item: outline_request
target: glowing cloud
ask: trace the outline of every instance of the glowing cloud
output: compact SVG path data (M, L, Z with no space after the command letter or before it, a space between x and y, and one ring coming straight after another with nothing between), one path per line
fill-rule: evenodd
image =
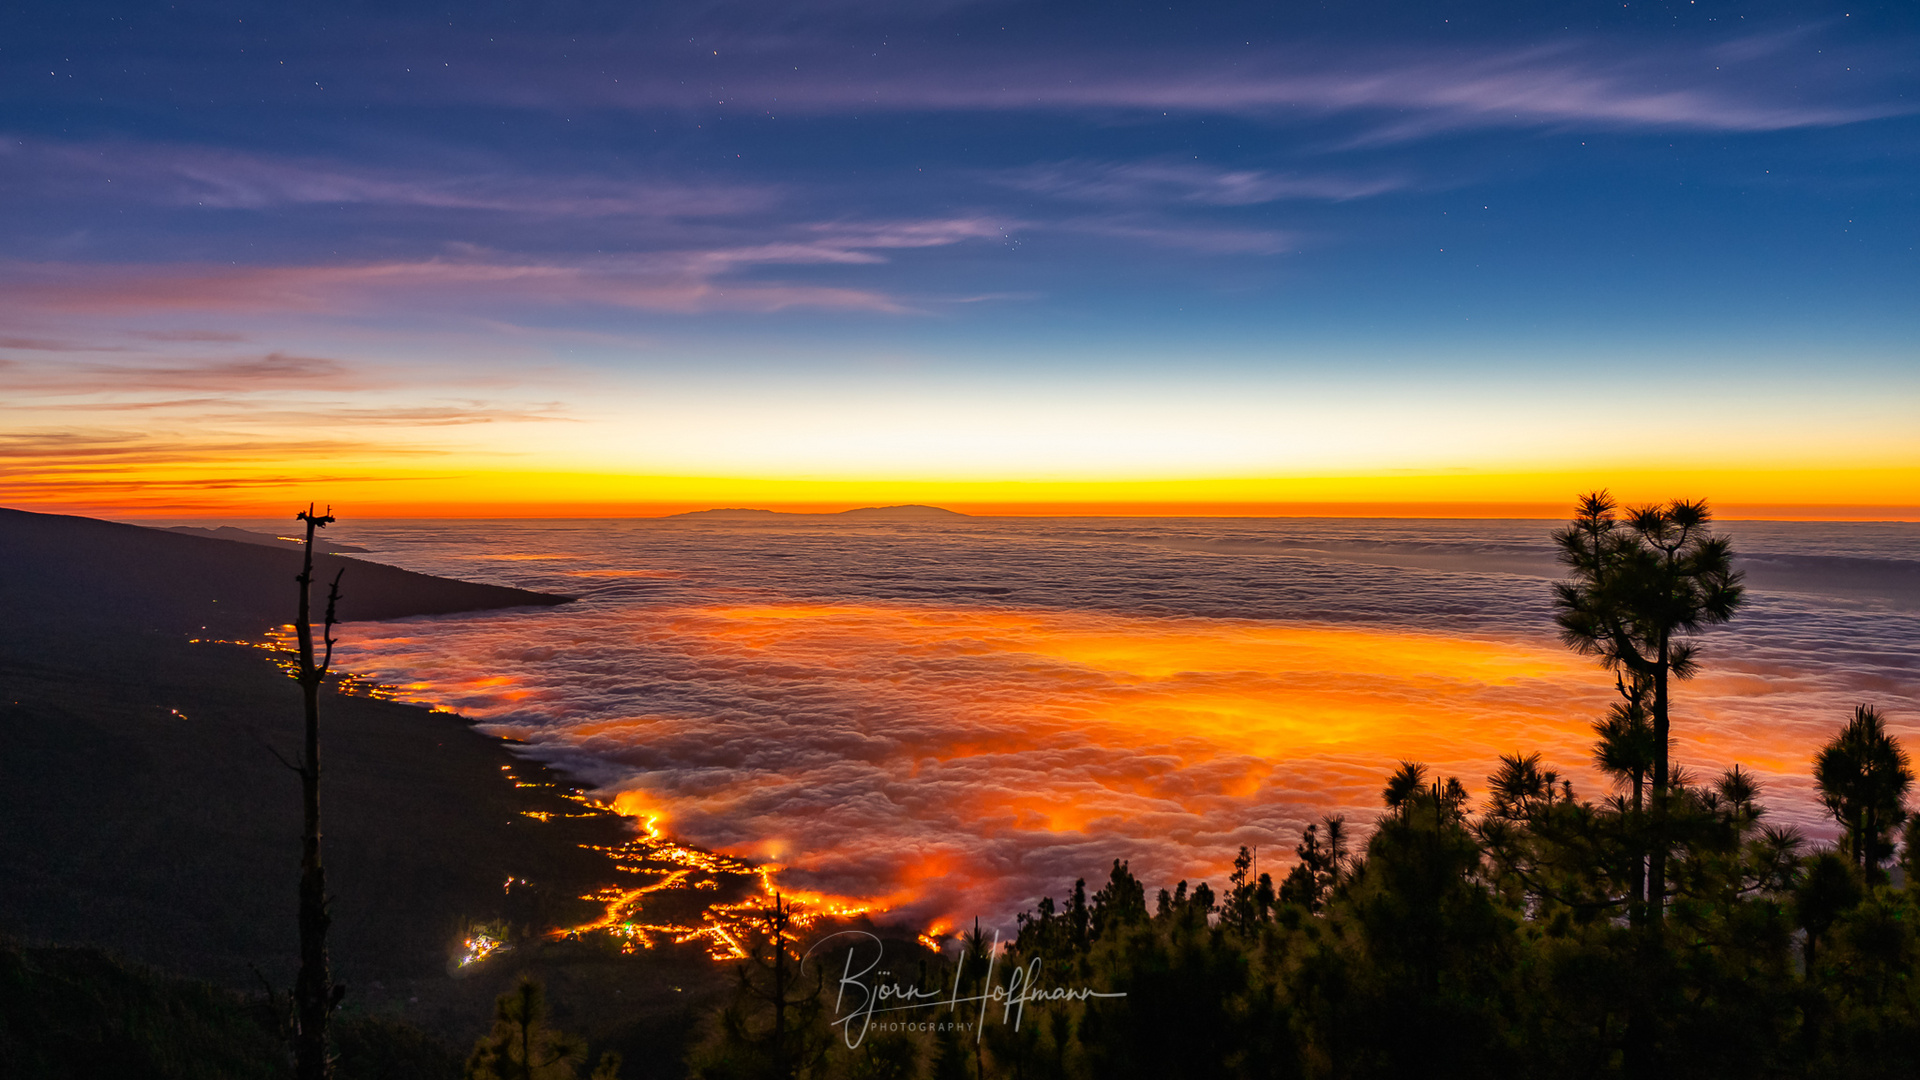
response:
M1591 723L1613 693L1603 674L1546 640L1388 628L946 604L781 602L662 606L624 604L439 628L399 626L357 638L348 655L356 669L419 673L406 692L477 716L534 745L533 753L600 782L620 806L685 840L746 859L779 861L782 885L850 898L915 922L1007 913L1116 857L1128 858L1154 882L1211 876L1237 845L1258 847L1281 866L1305 821L1336 810L1369 821L1384 774L1398 758L1420 759L1477 787L1500 753L1539 749L1591 797L1605 789L1587 766ZM1792 669L1792 656L1720 657L1713 676L1687 688L1681 757L1697 766L1738 760L1798 792L1811 734L1770 729L1761 721L1832 693L1831 679Z

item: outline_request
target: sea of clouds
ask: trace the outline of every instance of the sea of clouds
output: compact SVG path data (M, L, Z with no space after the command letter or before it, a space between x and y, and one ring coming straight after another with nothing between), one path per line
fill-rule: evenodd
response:
M1010 923L1012 914L1126 858L1151 887L1210 877L1217 889L1238 846L1258 848L1263 869L1282 871L1305 824L1326 813L1371 820L1383 779L1399 759L1421 760L1478 788L1500 754L1539 750L1589 798L1608 790L1588 765L1589 726L1613 698L1612 677L1559 646L1552 623L1550 522L1137 519L982 519L887 523L800 517L760 525L697 520L375 523L340 530L379 560L425 571L568 593L581 602L563 607L348 626L342 665L474 718L681 840L779 865L784 887L868 902L909 924ZM1811 753L1859 702L1879 705L1898 734L1920 733L1920 526L1735 522L1729 524L1752 595L1734 623L1706 634L1706 673L1678 691L1676 757L1702 775L1738 762L1762 776L1777 817L1825 834L1807 775Z

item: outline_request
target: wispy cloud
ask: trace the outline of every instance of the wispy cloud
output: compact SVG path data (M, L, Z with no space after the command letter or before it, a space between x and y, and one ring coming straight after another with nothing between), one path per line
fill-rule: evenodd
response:
M1657 30L1614 21L1610 30L1577 31L1546 13L1524 13L1479 30L1398 13L1325 12L1302 19L1255 12L1068 11L1058 6L845 0L795 5L749 0L702 0L682 5L636 5L493 25L484 15L456 26L397 10L311 23L274 47L272 61L240 48L257 29L222 19L170 21L151 38L102 43L95 76L67 88L77 97L131 86L195 101L314 106L482 104L559 113L564 124L600 107L791 116L919 111L1124 111L1275 116L1361 112L1495 128L1567 123L1742 131L1833 125L1914 111L1898 82L1914 75L1912 40L1864 41L1863 19L1749 15L1733 23L1685 17ZM222 166L195 182L228 198L369 198L493 205L483 188L396 193L382 186L405 177L253 174ZM236 47L220 63L207 60L229 42Z
M546 306L595 305L679 314L724 311L767 312L804 308L901 314L914 309L886 293L856 287L746 279L738 274L755 268L814 265L869 265L887 262L891 251L928 248L1004 236L1013 224L995 219L966 217L920 221L816 223L789 228L790 239L756 244L540 260L471 248L455 256L331 265L266 266L14 264L0 268L13 304L38 311L127 314L144 311L298 312L323 313L434 300L450 308L519 303Z
M104 345L74 340L7 336L0 336L0 350L10 350L59 353L121 351L123 346Z
M1344 201L1374 196L1409 187L1406 179L1382 177L1365 178L1253 169L1228 169L1174 161L1123 162L1067 161L1008 171L993 177L998 182L1016 189L1072 200L1131 205L1190 205L1224 207L1248 206L1286 200Z
M181 330L162 330L130 331L130 336L143 340L155 342L214 343L234 343L246 340L246 335L230 332L206 330L185 329Z
M434 168L389 168L324 159L266 155L220 148L143 143L58 144L33 141L16 145L10 154L43 190L53 190L78 176L114 181L119 187L92 192L99 197L116 193L163 203L233 209L260 209L306 205L364 205L546 217L675 219L727 216L768 210L782 199L775 185L731 182L686 183L654 176L545 175L492 162L447 161Z
M38 413L76 412L107 413L159 412L187 410L203 410L213 407L233 408L236 403L233 398L217 396L187 398L145 398L134 400L26 400L17 403ZM100 392L100 383L76 381L32 388L55 397L78 394L96 394Z
M0 433L0 462L31 463L34 475L10 474L7 479L9 489L29 484L55 488L71 479L73 470L105 469L104 482L139 483L139 475L113 476L129 466L146 465L173 467L197 464L251 464L261 462L286 462L308 454L315 460L341 455L434 455L442 452L434 448L400 447L348 438L173 438L134 432L87 429L41 430Z
M1079 217L1062 220L1054 226L1057 230L1113 238L1156 246L1214 255L1276 255L1296 248L1300 239L1294 234L1280 230L1202 225L1176 222L1150 215L1116 215L1104 217Z
M295 407L266 407L245 397L252 387L234 386L230 395L192 398L164 398L127 401L72 400L30 403L34 412L44 414L138 412L188 414L194 422L284 426L292 429L304 426L395 426L407 428L461 426L514 422L577 422L560 402L534 407L507 407L476 399L452 404L380 407L351 406L332 403L302 403ZM75 385L72 389L77 392L98 387Z
M906 249L944 246L971 240L1001 238L1020 227L1020 222L1002 218L982 216L960 216L944 218L887 222L844 222L818 223L805 226L808 231L826 238L825 242L838 247L873 249Z
M298 410L267 410L264 420L276 423L312 422L357 425L388 425L412 428L531 422L576 422L561 403L549 403L535 407L509 407L478 399L444 405L380 407L325 406Z
M695 313L714 311L774 312L795 307L899 313L908 309L883 293L855 288L794 284L717 281L713 275L739 264L767 261L746 253L729 251L650 260L606 260L587 264L434 259L327 266L286 266L249 268L178 266L37 267L31 274L14 267L13 300L54 312L112 314L169 311L328 313L394 307L432 297L446 307L483 307L504 302L546 306L600 305L658 312ZM681 273L667 273L661 262L680 262Z
M353 370L339 361L328 358L299 356L276 352L256 357L214 360L196 364L173 366L143 366L121 365L93 369L97 375L115 385L134 386L146 389L184 389L235 384L308 387L317 385L336 386L347 382L354 374Z
M949 218L892 222L835 222L802 224L791 230L801 239L688 252L668 252L624 257L620 262L629 268L717 275L739 268L760 265L800 265L815 264L870 265L889 262L889 251L943 247L974 240L1003 239L1022 226L1020 222L994 217L964 216Z
M420 66L411 59L431 40L436 53L447 50L445 29L417 27L352 56L309 55L307 67L351 74L323 91L331 100L475 104L548 112L615 109L776 117L914 112L1122 112L1143 116L1231 115L1269 122L1347 115L1393 139L1457 129L1562 126L1750 132L1844 125L1917 111L1898 81L1912 77L1911 43L1883 42L1878 52L1858 41L1815 52L1817 33L1803 27L1666 42L1565 32L1527 44L1396 45L1355 41L1216 41L1201 48L1188 36L1130 46L1052 31L985 47L965 40L923 44L843 27L816 33L799 26L742 32L735 21L712 12L695 34L725 48L697 46L676 34L539 35L466 44L486 56L486 67ZM742 203L779 197L776 188L720 187L653 176L534 177L471 162L463 177L352 167L321 159L291 162L217 150L152 152L132 147L115 152L143 174L168 177L172 198L236 207L313 203L381 203L450 209L586 215L727 213ZM275 91L309 95L313 86L286 84ZM181 85L202 83L199 72L180 71ZM1860 63L1828 65L1844 51Z
M795 114L919 112L1045 112L1116 111L1150 116L1212 114L1271 121L1353 115L1381 141L1465 128L1588 127L1753 132L1836 126L1913 113L1920 107L1881 86L1806 77L1786 86L1778 77L1774 38L1742 50L1743 38L1689 48L1659 49L1598 39L1567 38L1520 48L1264 48L1223 65L1217 52L1184 57L1178 48L1126 52L1063 48L1039 57L945 49L927 55L899 49L851 71L809 63L797 76L773 52L718 59L696 72L674 67L671 75L634 72L620 81L555 78L547 66L529 62L524 75L464 90L526 107L551 108L588 103L649 110L663 108Z
M120 394L216 389L228 392L247 389L363 388L369 383L361 372L337 360L276 352L252 357L216 358L185 361L161 360L145 363L95 363L22 366L0 380L0 384L15 393L48 393L102 390Z

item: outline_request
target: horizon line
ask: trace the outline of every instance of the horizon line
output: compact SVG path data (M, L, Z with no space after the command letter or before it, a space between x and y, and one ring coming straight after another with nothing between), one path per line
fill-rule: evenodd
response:
M596 502L509 503L478 506L468 503L397 503L333 504L336 513L362 520L430 519L611 520L661 520L685 514L717 510L754 510L796 515L839 515L846 511L911 506L928 506L975 518L1164 518L1500 520L1558 520L1572 516L1572 501L1549 502L1412 501L1294 502L979 502L922 503L798 502L749 505L677 502ZM1716 520L1881 523L1920 523L1920 507L1897 505L1782 503L1730 503L1713 507ZM252 520L282 516L263 507L157 506L48 506L11 508L30 512L105 517L122 520Z

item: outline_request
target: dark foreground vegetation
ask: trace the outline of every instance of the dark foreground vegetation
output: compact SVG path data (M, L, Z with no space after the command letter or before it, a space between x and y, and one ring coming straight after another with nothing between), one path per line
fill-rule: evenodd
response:
M1223 890L1182 882L1153 896L1122 861L1094 891L1078 881L1063 904L1043 899L988 977L986 942L970 934L960 963L896 964L893 975L944 1003L958 981L959 1008L936 1003L895 1015L923 1022L980 1022L979 995L1009 988L1009 972L1038 962L1038 986L1125 993L1126 997L1028 1005L1017 1029L1003 1003L988 1004L981 1030L873 1030L853 1049L833 1022L843 953L807 966L778 1031L772 1016L772 952L768 947L695 1059L697 1075L714 1078L795 1076L1084 1078L1597 1077L1911 1077L1920 1074L1920 889L1892 883L1890 838L1911 773L1872 710L1861 710L1821 755L1822 788L1849 833L1837 849L1815 849L1791 829L1771 827L1754 781L1740 769L1698 779L1676 769L1668 790L1665 917L1634 919L1631 897L1649 842L1650 817L1621 798L1585 801L1530 756L1506 759L1476 814L1459 783L1405 764L1385 785L1385 812L1364 844L1350 845L1339 817L1311 825L1298 847L1299 864L1280 881L1250 876L1251 854L1243 849ZM1896 869L1915 882L1920 829L1910 829Z
M145 1080L275 1080L289 1075L287 1048L272 1001L198 981L166 976L88 948L25 947L0 944L0 1074L10 1078L51 1077L141 1078ZM450 1079L460 1075L460 1058L437 1039L404 1022L358 1014L336 1025L334 1037L340 1080Z
M1619 700L1594 722L1593 765L1613 783L1599 796L1575 790L1565 763L1519 752L1504 759L1476 802L1463 782L1406 762L1385 777L1382 812L1368 830L1335 816L1306 827L1290 870L1275 880L1242 848L1225 883L1148 888L1122 860L1019 917L1017 937L997 956L978 926L944 955L901 941L796 933L776 904L729 1000L698 951L625 957L603 942L539 940L600 873L576 845L615 839L610 818L567 819L551 790L503 784L501 765L536 775L455 719L385 702L328 695L330 949L345 991L328 1036L332 1077L561 1080L697 1076L711 1080L1502 1077L1908 1077L1920 1074L1920 827L1908 815L1909 761L1875 707L1859 706L1808 766L1841 836L1826 847L1776 823L1749 772L1694 773L1670 758L1676 692L1704 663L1696 632L1738 614L1743 583L1702 504L1678 503L1621 513L1598 494L1557 537L1570 576L1556 590L1563 639L1609 673ZM50 586L0 580L1 831L0 938L0 1077L289 1078L300 802L267 747L300 732L299 695L253 650L186 643L185 621L236 619L190 582L190 612L173 596L134 597L137 625L116 621L107 571L87 568L65 608L21 599ZM450 964L459 934L484 919L514 948L467 971ZM859 1021L860 1003L885 984L909 1007ZM881 950L853 989L844 980L869 944Z

